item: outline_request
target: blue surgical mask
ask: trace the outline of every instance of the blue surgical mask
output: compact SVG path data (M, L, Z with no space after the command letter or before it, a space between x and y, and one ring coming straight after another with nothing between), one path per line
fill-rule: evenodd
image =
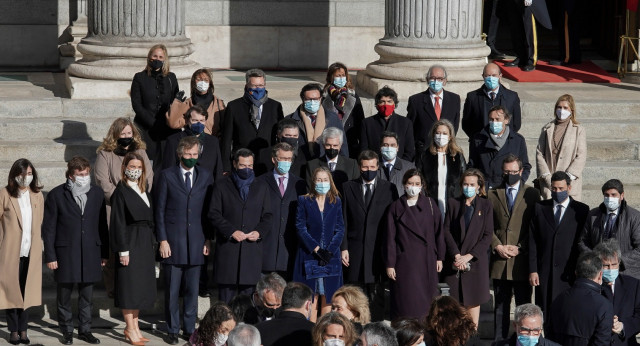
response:
M263 98L266 93L266 89L264 88L250 88L248 90L253 98L256 100L259 100Z
M317 182L315 185L315 189L318 194L323 195L327 194L330 189L330 183L328 182Z
M382 147L381 149L381 153L385 161L390 161L395 159L396 158L398 149L393 147Z
M619 269L603 269L603 281L608 283L615 282L615 281L619 274Z
M463 188L463 192L466 198L471 198L477 195L477 191L475 187L469 186L464 186Z
M604 197L604 204L609 211L613 211L617 209L618 209L619 205L620 199L616 197Z
M318 111L320 107L320 100L307 100L305 101L304 102L304 107L306 111L312 114L316 114Z
M499 86L499 77L489 76L484 78L484 84L488 90L493 90Z
M561 203L567 199L568 197L568 190L563 191L557 192L553 191L551 192L551 196L554 202L555 201L557 203Z
M196 134L200 134L204 131L205 127L206 126L202 123L198 122L197 123L191 124L191 131Z
M537 336L518 335L518 337L517 338L519 343L523 346L534 346L538 344L539 337Z
M292 164L292 162L286 161L277 161L277 169L279 173L284 174L288 173Z
M339 88L343 88L347 83L347 79L345 75L344 77L335 77L333 81L333 84Z
M499 134L503 129L503 122L499 122L491 121L489 123L489 128L491 133L495 135Z
M429 88L433 91L437 93L438 91L439 93L443 86L443 81L431 80L429 82Z

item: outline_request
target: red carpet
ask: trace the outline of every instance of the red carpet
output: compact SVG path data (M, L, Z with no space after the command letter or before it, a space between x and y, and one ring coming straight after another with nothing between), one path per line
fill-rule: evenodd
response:
M544 61L538 61L535 71L525 72L518 67L504 67L505 61L494 61L500 68L504 77L519 82L550 82L565 83L569 82L578 83L620 83L619 79L614 77L591 61L585 61L580 64L565 66L553 66Z

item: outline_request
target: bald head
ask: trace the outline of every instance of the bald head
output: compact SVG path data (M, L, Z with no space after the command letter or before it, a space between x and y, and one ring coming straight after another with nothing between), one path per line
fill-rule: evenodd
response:
M501 75L500 69L498 65L494 63L489 63L487 64L486 64L483 70L483 77L493 76L498 77L502 76Z

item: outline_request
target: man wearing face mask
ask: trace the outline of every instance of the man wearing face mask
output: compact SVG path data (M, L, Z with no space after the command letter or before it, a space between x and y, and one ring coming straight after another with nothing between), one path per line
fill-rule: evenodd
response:
M407 118L394 113L398 103L398 97L396 92L387 86L379 90L375 97L376 108L378 112L372 116L365 119L363 122L361 138L360 142L362 151L367 150L373 150L380 154L381 145L380 141L383 132L387 131L396 133L398 138L398 145L396 146L397 156L404 160L413 161L415 154L415 145L413 135L413 123Z
M454 131L456 135L457 133L460 121L460 95L442 89L447 84L447 72L444 66L438 65L433 65L429 69L426 75L426 81L429 86L428 90L414 95L409 98L407 109L407 116L413 123L414 138L416 150L415 153L417 161L419 161L424 150L431 144L430 131L434 123L439 120L445 119L450 121L454 126ZM419 166L418 162L415 163Z
M222 158L225 172L230 172L232 168L232 154L241 148L250 149L254 154L259 154L261 149L269 147L276 143L276 137L277 123L283 119L283 112L281 103L268 97L268 93L266 89L266 74L260 69L250 69L245 74L246 83L243 96L228 103L224 116L222 142Z
M316 168L321 167L328 168L332 175L335 184L342 197L343 193L343 184L350 180L356 179L359 175L359 171L357 161L346 156L339 154L339 151L343 144L344 135L342 130L334 127L329 127L324 130L321 138L324 149L324 155L307 163L305 174L308 186L312 186L311 182L312 174Z
M591 251L587 251L578 258L575 272L576 280L572 287L561 293L550 308L548 326L546 330L549 339L564 346L606 346L611 345L614 316L612 303L601 295L601 286L603 282L603 262L597 254Z
M290 145L292 149L293 156L289 172L300 178L304 167L311 158L308 145L299 143L299 127L295 120L289 118L285 118L278 123L277 139L278 143L271 147L262 149L262 150L259 156L260 160L254 167L254 169L256 176L261 176L268 172L271 172L275 168L272 156L273 150L278 144L283 143Z
M262 239L271 231L272 223L271 202L268 185L261 180L255 178L253 169L254 165L254 155L250 150L242 148L234 153L233 162L233 170L230 175L216 182L213 190L208 217L216 231L216 242L214 254L214 281L218 284L219 300L229 303L234 296L241 294L251 295L256 284L261 279L263 255Z
M91 334L92 299L94 282L102 280L102 267L106 264L109 254L109 238L106 220L106 208L103 189L91 185L89 161L83 157L75 156L67 163L67 182L54 188L47 196L42 227L42 236L44 244L44 260L50 270L54 270L54 277L57 284L57 317L62 334L61 343L67 345L71 344L74 326L72 317L71 294L76 283L78 288L78 339L91 344L98 344L101 342Z
M397 189L388 181L379 179L378 174L379 165L377 154L369 149L360 153L358 160L360 171L360 178L347 182L343 185L344 191L342 199L346 233L341 245L341 253L342 263L345 267L344 271L344 282L361 286L369 299L372 320L384 320L384 285L385 269L382 259L381 246L385 225L382 221L389 205L398 198Z
M600 243L609 239L615 239L619 244L621 251L620 260L622 264L622 271L629 276L640 279L640 230L640 212L627 204L622 182L617 179L611 179L602 186L604 201L600 205L589 212L584 228L581 235L579 244L581 251L591 250Z
M529 282L535 289L536 305L540 306L545 313L549 312L552 302L561 292L570 287L574 280L575 276L576 261L579 253L578 241L586 220L589 208L586 204L576 201L568 195L571 188L571 179L565 172L559 171L551 176L552 199L537 202L529 231Z
M484 67L482 75L484 83L479 89L469 92L466 97L463 110L463 114L461 124L463 130L470 140L489 123L488 115L490 110L493 106L500 105L504 106L512 116L509 122L510 131L518 132L521 126L521 111L520 100L517 92L507 89L501 82L502 75L498 66L494 63L489 63Z
M531 166L529 162L525 140L523 136L510 130L509 124L511 120L511 115L508 110L504 106L498 105L491 108L489 112L489 123L478 133L471 140L469 146L469 167L478 168L485 176L487 184L489 188L495 188L501 185L503 180L502 162L507 155L512 154L520 158L523 164L522 181L526 182L530 174Z
M381 163L379 168L378 177L382 180L386 180L392 183L396 188L398 196L402 196L404 193L404 187L402 181L404 174L409 170L415 167L414 163L400 158L398 156L398 135L394 132L384 131L381 136L381 146L380 150L381 154Z
M529 303L516 306L514 313L514 320L513 324L515 332L511 338L492 343L492 346L534 346L538 345L543 346L560 346L560 345L547 339L542 336L543 332L543 313L539 307L530 303Z

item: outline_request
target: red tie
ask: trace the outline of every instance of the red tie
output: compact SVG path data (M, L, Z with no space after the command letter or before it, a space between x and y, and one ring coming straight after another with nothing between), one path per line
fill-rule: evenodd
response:
M434 106L436 115L438 120L440 120L441 114L441 110L440 101L439 103L440 98L439 96L435 96L435 104Z

